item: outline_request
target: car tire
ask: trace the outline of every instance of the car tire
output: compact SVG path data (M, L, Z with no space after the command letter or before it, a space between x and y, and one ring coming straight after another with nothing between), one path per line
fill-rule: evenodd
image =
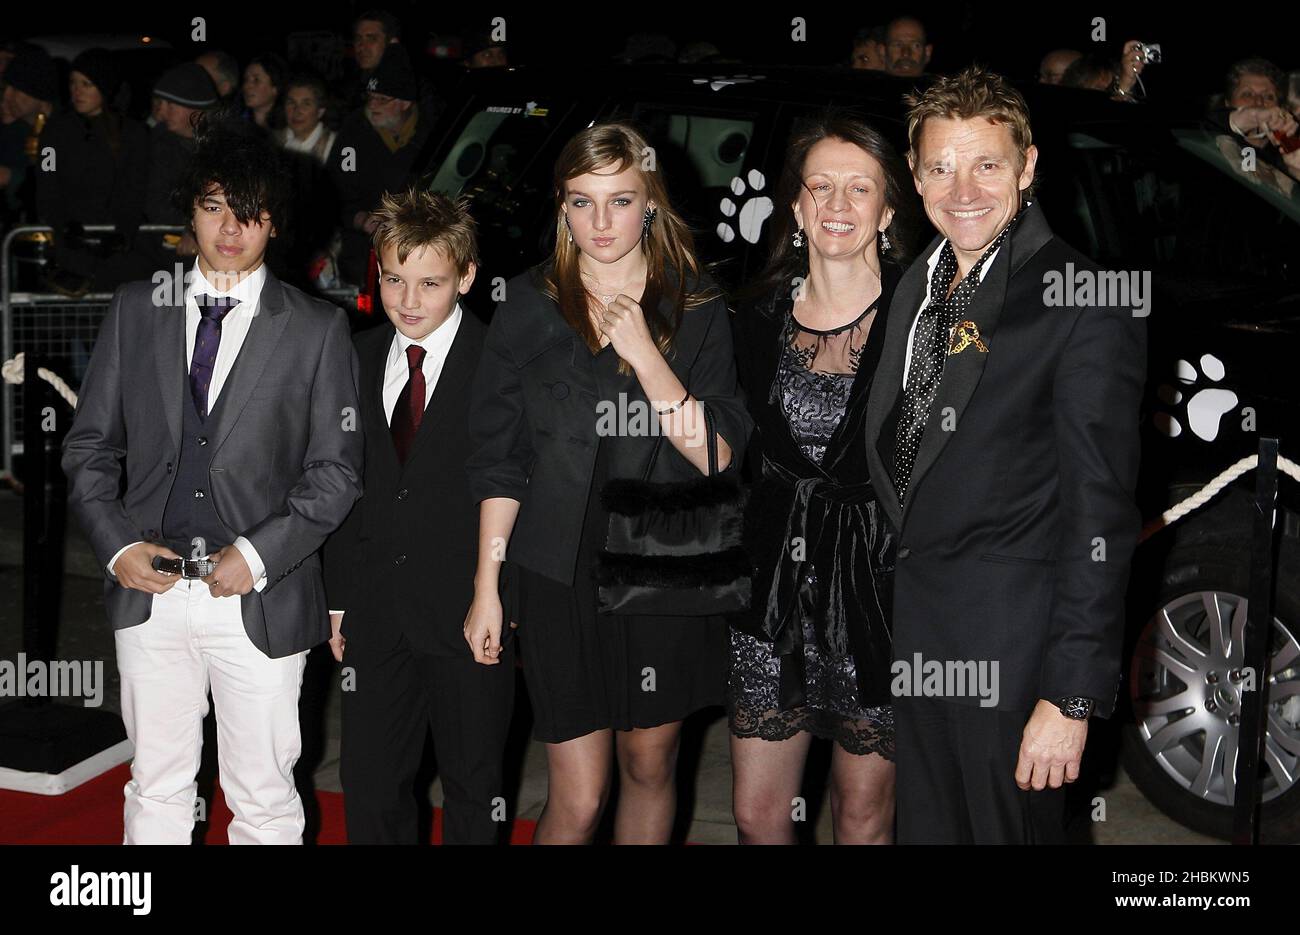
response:
M1193 660L1190 650L1168 653L1170 635L1192 637L1205 654L1193 667L1199 676L1207 670L1222 674L1208 638L1195 639L1199 624L1208 630L1211 606L1217 608L1228 634L1249 589L1249 543L1199 544L1177 548L1164 563L1158 595L1140 621L1127 671L1126 697L1131 717L1122 729L1121 761L1135 784L1156 807L1178 822L1201 833L1225 839L1231 836L1232 812L1225 788L1197 791L1196 768L1205 766L1205 739L1219 731L1222 746L1230 750L1235 741L1235 730L1222 714L1230 708L1219 704L1216 717L1204 704L1167 716L1158 702L1181 694L1174 664ZM1300 657L1294 657L1296 639L1300 637L1300 572L1292 550L1284 550L1278 573L1268 680L1281 675L1286 684L1300 679ZM1270 785L1260 818L1261 840L1274 843L1300 843L1300 783L1266 771L1262 776ZM1285 757L1300 753L1300 697L1289 694L1278 702L1276 688L1270 683L1270 708L1277 707L1281 725L1293 728L1276 749ZM1197 718L1187 723L1210 725L1200 736L1198 760L1196 734L1168 746L1159 757L1147 742L1163 726L1184 716ZM1204 679L1192 679L1200 682L1192 698L1199 702L1205 694L1215 697ZM1159 639L1167 651L1156 658L1149 650L1153 636ZM1157 611L1169 612L1170 623L1157 628ZM1279 674L1273 668L1277 660L1287 663ZM1270 724L1271 739L1275 744L1280 734ZM1231 694L1231 683L1223 678L1222 682ZM1223 764L1223 754L1211 762Z

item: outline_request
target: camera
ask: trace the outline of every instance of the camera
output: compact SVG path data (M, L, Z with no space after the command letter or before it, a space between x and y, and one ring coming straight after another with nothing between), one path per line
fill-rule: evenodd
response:
M1138 49L1142 56L1142 59L1145 64L1154 64L1162 62L1162 53L1160 44L1139 42Z

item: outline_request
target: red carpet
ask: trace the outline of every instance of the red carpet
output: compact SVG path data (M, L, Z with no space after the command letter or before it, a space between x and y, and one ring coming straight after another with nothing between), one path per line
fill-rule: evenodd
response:
M0 844L121 844L123 830L123 787L130 777L129 764L124 764L61 796L49 796L0 790ZM316 798L320 811L320 829L315 843L323 845L346 844L342 793L316 791ZM226 828L232 816L225 803L218 784L214 784L213 801L209 816L206 844L227 845ZM531 844L536 822L517 820L513 823L510 844ZM441 843L443 810L435 809L430 843Z

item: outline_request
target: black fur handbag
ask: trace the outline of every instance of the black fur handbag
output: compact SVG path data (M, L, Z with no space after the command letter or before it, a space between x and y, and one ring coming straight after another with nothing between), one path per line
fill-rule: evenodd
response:
M664 437L657 438L642 479L616 478L608 482L601 494L602 504L609 514L607 542L597 561L598 609L600 613L706 616L738 612L749 607L751 585L751 563L741 544L744 496L734 468L719 474L716 434L712 412L703 402L709 474L686 481L654 484L649 480Z

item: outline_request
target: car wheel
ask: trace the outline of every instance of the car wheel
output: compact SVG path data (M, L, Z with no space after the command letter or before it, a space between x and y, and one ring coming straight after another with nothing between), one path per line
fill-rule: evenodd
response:
M1131 661L1128 694L1133 720L1123 728L1122 758L1126 770L1147 798L1176 821L1203 833L1224 838L1230 837L1242 693L1249 688L1249 674L1242 671L1242 639L1248 609L1249 548L1197 545L1175 551L1167 560L1158 599L1138 634ZM1254 679L1257 688L1266 691L1267 731L1258 787L1262 798L1261 840L1300 842L1300 593L1296 593L1300 575L1284 561L1279 569L1266 675Z

